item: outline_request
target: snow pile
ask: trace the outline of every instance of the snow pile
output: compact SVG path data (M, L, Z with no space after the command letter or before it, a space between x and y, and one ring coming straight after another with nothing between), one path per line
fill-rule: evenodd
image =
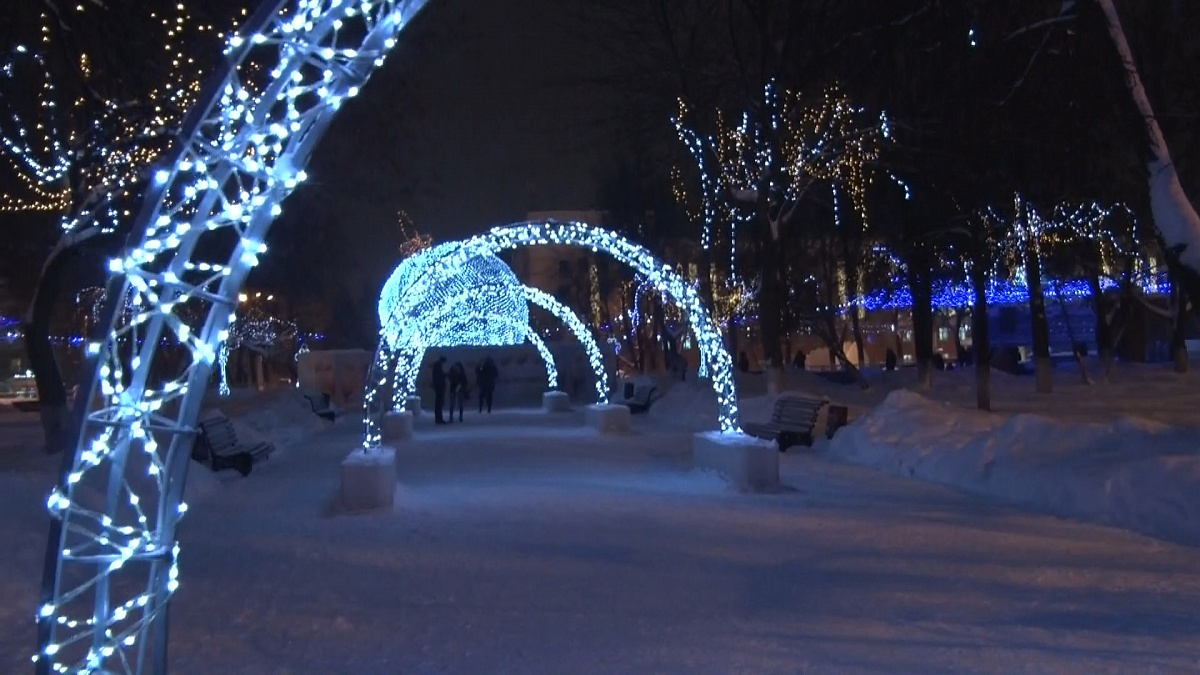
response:
M221 412L232 420L240 442L246 444L264 441L272 443L277 449L286 448L306 439L314 434L329 428L330 423L314 414L311 405L298 390L290 388L280 388L246 398L220 400L213 409Z
M718 426L718 412L716 395L710 382L705 381L697 382L678 382L673 385L660 397L655 399L645 415L656 426L660 425L670 428L700 431L716 430ZM662 391L661 387L656 394Z
M828 447L828 457L871 466L896 474L941 483L1039 511L1106 523L1188 544L1200 545L1200 444L1193 432L1138 418L1120 417L1109 423L1068 423L1032 414L996 415L954 408L904 390L893 392L881 405L838 433Z

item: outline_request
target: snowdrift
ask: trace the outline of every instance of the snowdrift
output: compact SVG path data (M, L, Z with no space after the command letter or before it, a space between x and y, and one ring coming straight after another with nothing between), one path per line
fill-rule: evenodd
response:
M895 474L936 482L1042 512L1110 524L1189 545L1200 545L1200 437L1194 432L1135 417L1119 417L1108 423L1063 422L1033 414L1001 415L982 413L938 403L901 389L890 394L882 404L839 432L824 451L828 458L870 466Z

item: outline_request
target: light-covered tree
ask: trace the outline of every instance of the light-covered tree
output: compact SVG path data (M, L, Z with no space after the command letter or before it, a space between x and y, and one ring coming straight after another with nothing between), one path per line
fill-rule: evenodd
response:
M199 93L201 64L194 55L207 45L219 54L220 39L213 25L194 19L184 3L172 3L166 14L143 8L140 16L123 5L94 2L69 6L46 0L36 41L11 45L0 72L0 149L20 190L0 195L0 211L48 214L57 229L56 241L43 262L36 287L23 318L24 343L38 386L47 451L57 451L66 413L66 390L50 344L49 325L73 259L104 259L122 245L126 226L147 182L152 180L152 163L173 144L175 130ZM107 52L125 51L138 54L138 69L131 61L116 63Z

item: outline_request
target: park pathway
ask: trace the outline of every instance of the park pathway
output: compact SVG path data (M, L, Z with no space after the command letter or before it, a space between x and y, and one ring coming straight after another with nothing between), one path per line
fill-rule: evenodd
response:
M276 456L247 480L223 482L197 470L189 487L190 512L182 527L182 584L172 609L172 673L748 673L1195 672L1200 669L1200 552L1116 530L1017 511L936 487L793 453L783 456L784 492L747 496L727 491L719 480L689 472L688 434L638 425L633 436L601 439L570 425L545 426L521 413L502 413L489 424L470 414L465 426L419 427L417 440L401 449L401 479L395 512L348 516L336 506L337 462L356 443L353 427L332 429ZM45 539L37 480L49 480L50 470L16 450L0 453L1 533L26 548ZM0 590L27 602L0 615L0 671L15 672L33 641L31 615L41 555L5 545L0 552Z

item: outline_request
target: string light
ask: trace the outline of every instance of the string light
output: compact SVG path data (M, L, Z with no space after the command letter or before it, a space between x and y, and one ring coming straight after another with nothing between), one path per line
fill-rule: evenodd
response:
M411 217L405 211L401 211L397 214L401 240L399 249L402 257L410 257L430 248L432 244L432 237L418 231Z
M63 101L60 89L55 86L46 54L51 52L49 16L42 14L42 39L39 48L16 47L0 69L0 86L20 87L19 81L39 80L36 111L18 111L15 104L28 96L2 96L6 115L0 115L0 145L20 184L21 193L0 195L0 212L50 212L60 214L60 227L67 242L79 242L92 236L114 232L129 214L120 203L137 196L145 181L149 165L169 146L184 112L194 104L200 85L194 59L185 53L185 45L216 36L212 26L194 23L184 3L174 3L169 14L149 14L163 26L163 47L170 65L163 81L133 101L103 94L101 84L93 81L88 54L81 54L78 69L91 96Z
M1027 304L1030 298L1024 271L1026 251L1031 249L1041 260L1052 255L1066 257L1093 267L1103 291L1121 287L1126 260L1138 261L1128 282L1149 294L1169 293L1171 287L1164 271L1158 269L1142 254L1139 240L1140 226L1131 209L1123 204L1105 205L1095 202L1055 205L1046 216L1036 205L1019 195L1014 195L1011 211L1002 212L995 208L987 208L983 214L990 231L1003 234L990 244L993 263L987 274L989 281L985 292L990 306ZM851 300L839 310L862 306L868 311L911 308L912 299L902 261L881 245L872 252L874 257L892 270L890 287L895 290L878 290ZM974 291L969 285L944 279L933 284L933 307L948 309L974 306ZM1047 297L1068 300L1080 300L1092 297L1091 283L1085 279L1056 279L1045 273L1044 292ZM953 266L951 261L946 261L945 267Z
M719 242L728 249L727 273L721 275L712 264L712 295L726 329L737 314L731 311L751 299L738 271L739 227L752 223L759 207L759 195L764 195L774 228L784 221L814 185L827 185L833 199L836 226L841 227L840 196L846 192L865 229L869 224L866 193L884 146L891 140L891 125L886 115L870 116L837 87L828 88L818 103L810 105L799 92L782 90L772 81L764 87L762 109L765 124L747 111L736 125L729 123L723 111L717 111L713 134L704 136L686 122L693 116L682 100L673 122L678 135L694 162L698 181L698 199L679 168L672 169L673 196L691 222L701 225L701 246L706 252ZM908 185L891 173L885 174L904 189L906 198L912 196Z

